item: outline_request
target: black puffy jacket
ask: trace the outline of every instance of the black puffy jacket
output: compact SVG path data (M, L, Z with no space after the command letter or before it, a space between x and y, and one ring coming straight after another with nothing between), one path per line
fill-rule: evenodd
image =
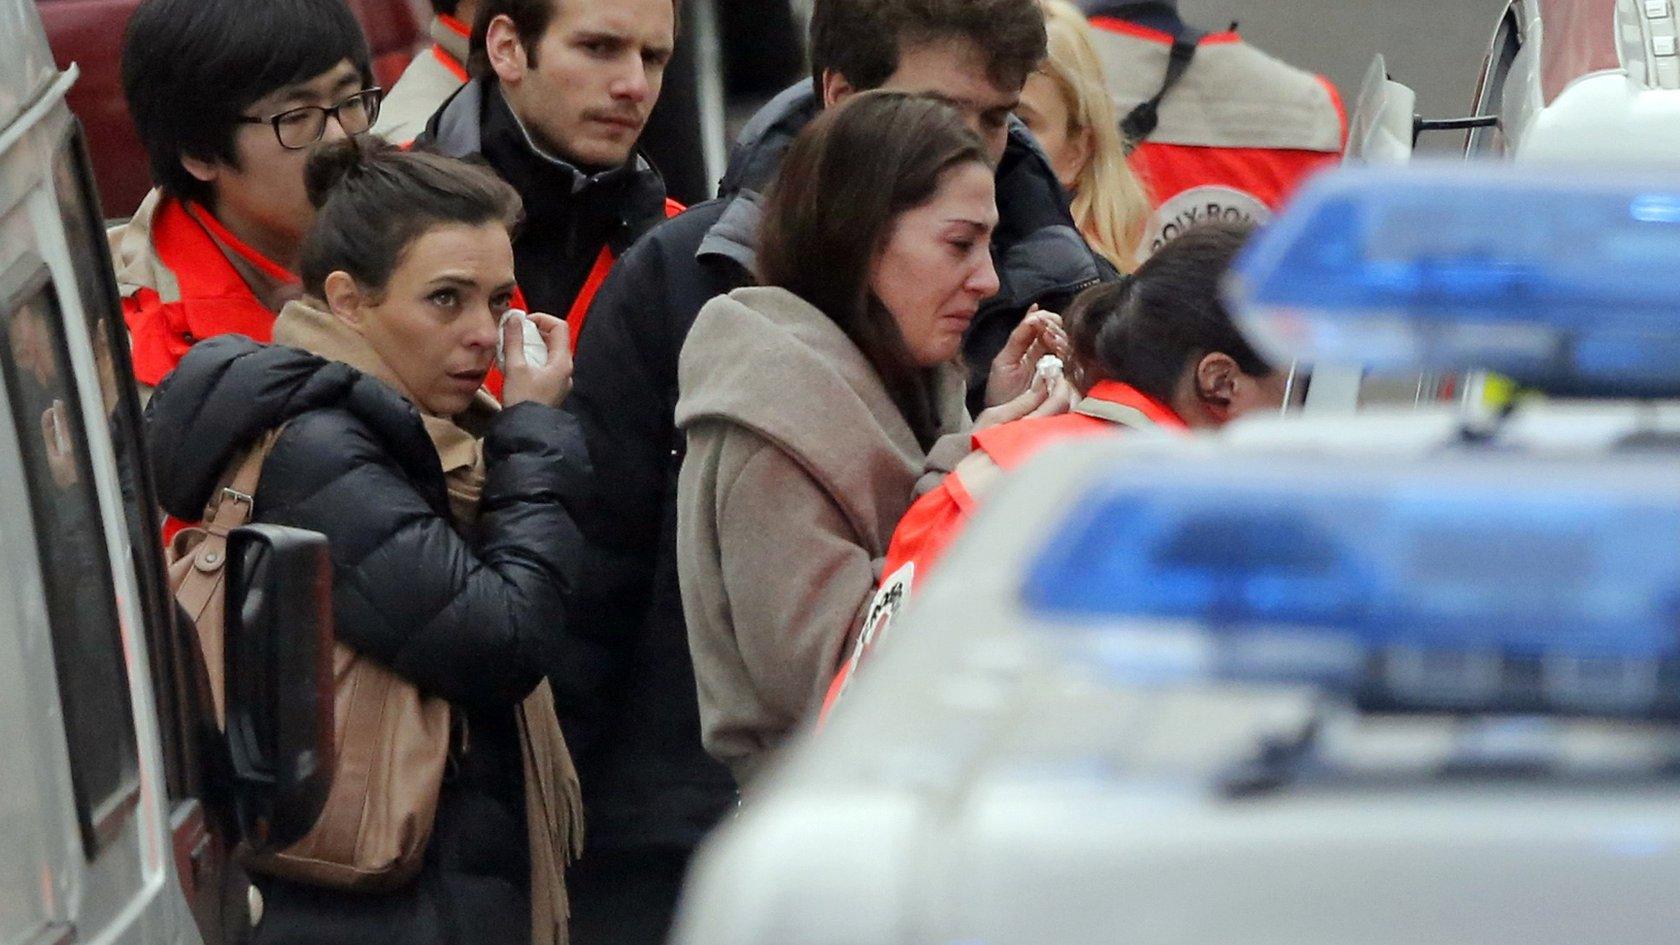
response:
M577 494L588 470L577 424L556 409L530 402L496 414L483 441L488 475L472 540L461 537L451 521L441 463L414 404L377 379L302 351L225 335L196 345L156 390L147 408L148 446L163 506L171 515L195 520L230 462L267 430L286 424L263 469L255 500L255 520L319 531L331 542L337 638L452 704L466 724L467 746L451 763L421 875L407 888L385 895L346 894L259 878L266 904L256 942L525 943L530 935L529 875L521 760L514 709L554 663L565 593L572 582L580 538L564 503Z

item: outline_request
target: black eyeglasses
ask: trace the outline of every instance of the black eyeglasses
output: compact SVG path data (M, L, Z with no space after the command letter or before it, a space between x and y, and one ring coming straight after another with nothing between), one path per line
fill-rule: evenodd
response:
M334 118L346 134L354 135L368 131L376 121L383 92L382 88L370 87L347 97L331 107L304 106L287 110L268 117L238 116L236 121L240 123L271 125L281 146L289 150L304 150L324 138L328 116Z

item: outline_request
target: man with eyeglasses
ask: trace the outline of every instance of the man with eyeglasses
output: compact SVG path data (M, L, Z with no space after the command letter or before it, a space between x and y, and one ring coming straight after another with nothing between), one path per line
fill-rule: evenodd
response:
M145 393L167 375L196 340L233 332L267 342L278 310L302 291L295 273L302 242L315 216L303 180L309 149L319 140L368 131L377 117L381 90L372 86L369 52L358 22L342 0L146 0L136 9L125 37L121 67L125 96L147 155L155 187L128 223L112 230L110 238L132 346L135 375Z
M481 0L470 44L469 70L473 78L441 107L414 144L456 157L480 156L522 195L525 215L514 245L516 273L526 308L566 318L575 350L590 301L619 254L650 228L683 208L667 200L663 178L635 149L662 87L664 70L674 51L677 17L675 0Z

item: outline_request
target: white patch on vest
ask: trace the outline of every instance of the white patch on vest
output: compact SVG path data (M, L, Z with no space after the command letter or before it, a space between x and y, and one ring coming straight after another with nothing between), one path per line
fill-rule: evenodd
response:
M909 599L914 580L915 566L911 560L883 580L872 602L848 662L846 678L829 703L828 710L837 704L855 679L860 664L865 661Z
M1272 213L1265 203L1250 193L1225 185L1204 185L1185 190L1160 205L1151 217L1141 246L1150 255L1194 225L1212 222L1243 223L1257 226L1269 222Z

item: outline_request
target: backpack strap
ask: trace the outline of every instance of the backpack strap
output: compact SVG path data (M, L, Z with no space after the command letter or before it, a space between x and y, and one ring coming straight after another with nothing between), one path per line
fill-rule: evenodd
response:
M1155 131L1159 121L1158 109L1165 97L1183 76L1194 58L1200 38L1199 34L1186 34L1174 38L1163 83L1153 97L1138 104L1122 119L1120 127L1125 149L1128 154L1144 141Z

